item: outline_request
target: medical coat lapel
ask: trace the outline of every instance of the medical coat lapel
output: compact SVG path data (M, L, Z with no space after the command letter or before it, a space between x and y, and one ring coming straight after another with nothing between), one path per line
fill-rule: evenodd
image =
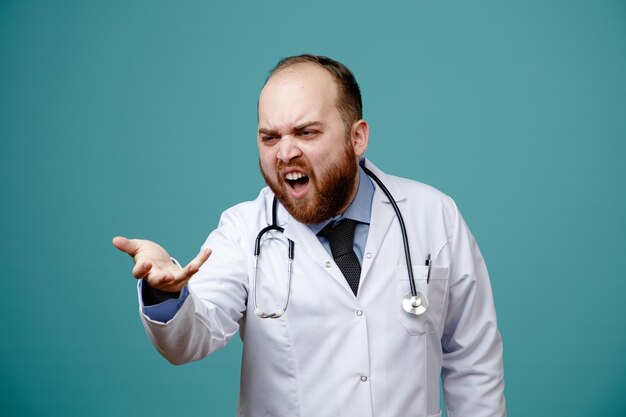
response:
M365 255L362 263L361 286L364 286L368 278L368 274L390 229L394 223L398 221L394 210L386 195L374 180L372 179L375 188L375 192L373 196L369 230L365 250ZM405 197L400 188L397 186L395 178L387 176L367 160L365 165L383 182L402 210L402 206L401 202L405 201ZM396 245L396 242L391 243Z

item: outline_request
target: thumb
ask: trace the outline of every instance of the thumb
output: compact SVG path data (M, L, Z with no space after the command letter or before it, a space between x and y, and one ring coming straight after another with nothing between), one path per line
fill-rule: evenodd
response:
M133 256L136 254L139 249L139 245L136 240L132 240L122 236L117 236L113 238L112 242L115 247L121 251Z

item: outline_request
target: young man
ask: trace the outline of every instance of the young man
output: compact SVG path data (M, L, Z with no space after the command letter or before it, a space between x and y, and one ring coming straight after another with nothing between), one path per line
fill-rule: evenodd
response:
M135 259L134 276L141 279L139 287L142 321L151 340L166 358L177 365L199 359L224 346L238 330L244 345L238 416L439 416L439 377L443 379L447 416L504 416L502 349L487 271L479 249L452 200L428 185L384 174L363 157L369 143L369 126L362 118L360 90L351 72L342 64L325 57L305 55L283 59L271 73L260 95L258 113L258 144L261 170L267 184L255 201L242 203L224 212L217 229L210 234L200 254L183 269L172 262L167 252L154 242L116 237L112 243ZM415 290L411 289L403 233L394 203L404 216ZM259 236L260 231L272 224L277 226Z

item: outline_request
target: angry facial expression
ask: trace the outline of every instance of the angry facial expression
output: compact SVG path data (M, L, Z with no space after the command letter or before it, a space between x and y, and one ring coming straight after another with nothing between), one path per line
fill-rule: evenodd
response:
M358 159L364 153L367 143L363 146L355 135L355 127L359 122L348 132L336 104L337 87L333 78L325 69L311 64L297 64L274 73L262 90L259 100L258 146L261 171L266 182L281 203L296 220L308 224L319 223L345 210L355 195L358 183Z

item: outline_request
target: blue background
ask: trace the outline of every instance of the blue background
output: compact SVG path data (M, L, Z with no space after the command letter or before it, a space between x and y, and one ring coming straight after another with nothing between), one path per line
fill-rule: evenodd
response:
M233 415L239 383L240 339L204 361L180 367L169 365L149 344L139 322L130 260L109 243L115 234L156 239L182 261L191 259L226 207L255 197L263 183L258 171L255 139L257 95L268 70L283 56L307 52L330 55L353 69L362 87L365 116L373 129L367 156L385 171L432 184L454 197L478 240L489 265L505 348L506 392L510 416L623 416L626 412L626 316L624 312L626 233L626 4L622 1L482 1L330 2L262 1L252 2L164 1L50 2L0 1L0 82L1 258L0 415L5 416L117 416Z

